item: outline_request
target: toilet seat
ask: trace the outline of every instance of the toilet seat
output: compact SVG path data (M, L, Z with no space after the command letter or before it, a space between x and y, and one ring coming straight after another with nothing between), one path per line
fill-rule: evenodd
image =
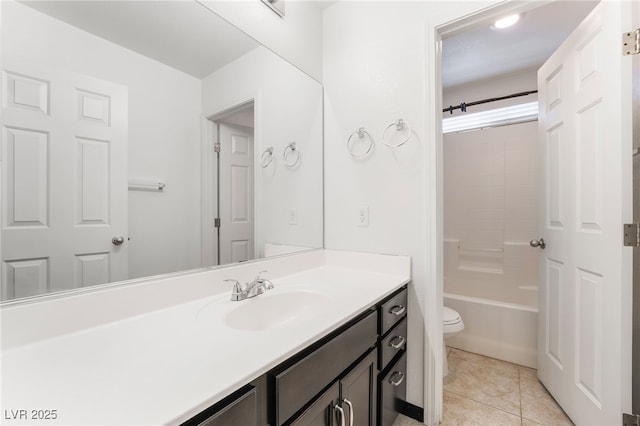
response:
M456 333L464 329L464 325L461 317L458 312L450 308L443 306L443 333L446 334L452 333Z
M458 312L452 309L445 306L443 306L443 325L454 324L455 324L462 321L462 320Z

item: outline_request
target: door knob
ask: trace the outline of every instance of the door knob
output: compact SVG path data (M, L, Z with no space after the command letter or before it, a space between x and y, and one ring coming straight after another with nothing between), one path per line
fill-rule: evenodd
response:
M125 239L124 238L123 236L116 236L112 238L112 241L113 245L119 246L119 245L123 244Z
M540 247L541 249L545 249L546 245L544 239L542 238L538 239L540 240L536 240L534 239L529 242L530 246L535 248Z

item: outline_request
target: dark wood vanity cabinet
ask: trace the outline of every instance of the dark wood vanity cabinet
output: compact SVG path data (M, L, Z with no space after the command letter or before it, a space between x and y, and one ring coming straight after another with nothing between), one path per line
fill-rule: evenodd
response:
M293 356L264 375L183 424L214 426L220 425L323 426L340 426L344 425L363 426L390 426L398 415L399 402L406 400L406 364L407 324L406 317L407 291L405 286L375 306L370 308L348 323Z
M250 384L245 386L184 423L181 426L237 426L260 425L260 412L258 390L256 387Z
M376 349L373 349L360 361L354 366L339 380L335 382L302 413L293 420L291 426L326 426L347 424L357 426L376 426L376 406L377 372Z
M379 306L379 333L378 350L379 358L378 367L379 371L377 389L378 393L377 410L378 426L391 426L394 422L401 409L401 405L406 401L406 378L407 374L406 361L407 329L407 288L403 287Z

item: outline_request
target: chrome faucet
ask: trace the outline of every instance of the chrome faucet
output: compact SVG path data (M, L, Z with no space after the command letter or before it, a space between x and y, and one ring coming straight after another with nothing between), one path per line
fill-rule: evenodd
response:
M243 286L240 282L234 279L228 279L223 281L228 282L234 282L231 295L231 301L239 301L254 297L264 293L266 291L274 288L273 284L270 280L260 277L260 275L268 271L261 271L254 279L252 282L248 283Z

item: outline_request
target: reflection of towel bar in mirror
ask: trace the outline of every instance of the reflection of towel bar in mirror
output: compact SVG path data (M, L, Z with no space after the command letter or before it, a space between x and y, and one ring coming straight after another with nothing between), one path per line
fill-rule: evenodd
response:
M260 158L260 165L263 169L264 168L268 167L269 165L273 160L273 153L274 149L272 146L265 149Z
M285 166L289 168L293 168L299 164L301 159L300 154L296 146L296 142L291 142L285 149L283 153L283 157Z
M144 191L156 191L160 192L164 190L166 184L162 182L152 183L133 182L129 182L128 187L129 190Z

